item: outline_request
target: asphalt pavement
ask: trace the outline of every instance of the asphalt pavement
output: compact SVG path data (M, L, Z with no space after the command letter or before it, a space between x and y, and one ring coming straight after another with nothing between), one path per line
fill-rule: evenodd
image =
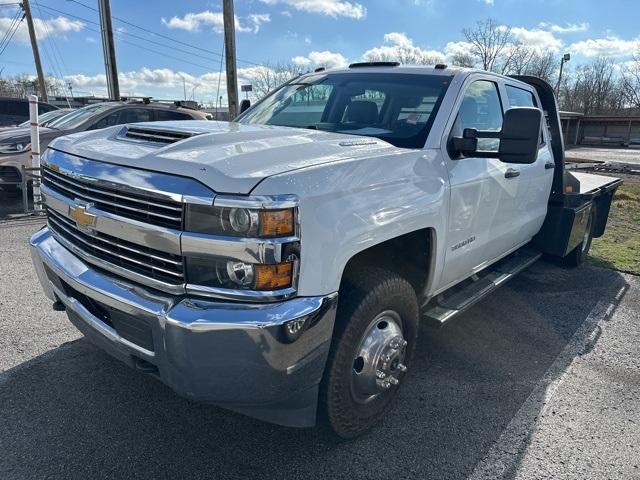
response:
M132 370L95 348L74 329L62 313L52 311L36 280L27 246L27 236L42 226L42 221L29 220L0 224L0 480L94 478L157 479L419 479L585 479L640 479L640 278L586 265L572 270L541 261L440 330L422 325L416 358L396 406L379 427L360 439L348 442L337 440L323 429L293 429L271 425L211 406L189 403L152 378Z

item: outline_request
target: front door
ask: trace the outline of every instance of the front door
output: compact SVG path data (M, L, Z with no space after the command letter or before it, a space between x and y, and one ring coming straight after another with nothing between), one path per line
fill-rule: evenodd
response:
M526 191L516 168L497 159L455 156L448 148L446 158L451 189L450 214L442 285L447 286L456 283L490 264L493 260L517 246L521 239L520 226L515 214L515 203ZM498 84L489 78L474 80L467 84L458 105L457 115L445 141L454 136L461 136L464 128L473 128L486 131L501 131L503 118L503 107ZM499 139L478 139L478 150L498 151Z

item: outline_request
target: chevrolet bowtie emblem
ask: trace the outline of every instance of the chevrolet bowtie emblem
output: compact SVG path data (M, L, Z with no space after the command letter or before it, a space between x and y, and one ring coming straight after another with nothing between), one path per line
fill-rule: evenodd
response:
M82 229L86 229L95 226L95 222L97 217L95 214L88 213L87 209L93 205L91 204L84 205L69 205L69 217L73 219L78 227Z

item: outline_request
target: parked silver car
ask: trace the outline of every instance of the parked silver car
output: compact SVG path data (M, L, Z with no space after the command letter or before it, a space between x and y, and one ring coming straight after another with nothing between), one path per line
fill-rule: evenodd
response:
M40 128L40 149L43 153L51 141L60 136L122 124L141 122L173 120L203 120L207 118L205 113L174 104L142 101L130 102L108 102L90 105L71 112L51 122ZM0 131L0 186L6 191L16 191L22 179L22 166L27 167L31 165L30 154L31 148L29 127Z

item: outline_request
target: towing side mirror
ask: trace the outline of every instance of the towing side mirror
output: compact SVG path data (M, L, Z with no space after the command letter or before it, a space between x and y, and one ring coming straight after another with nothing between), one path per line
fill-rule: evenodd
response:
M496 158L506 163L526 164L535 163L537 155L542 117L542 113L539 109L530 107L518 107L507 110L504 116L502 130L498 132L492 131L479 131L473 128L464 129L462 137L452 137L450 143L450 150L454 157L461 155L467 157ZM477 151L478 138L488 138L499 139L498 151Z
M539 109L530 107L519 107L507 110L504 116L502 130L500 136L500 143L498 153L498 158L504 163L530 164L536 162L542 117L542 113Z
M248 99L243 99L240 104L240 114L243 113L250 108L251 104L250 100Z

